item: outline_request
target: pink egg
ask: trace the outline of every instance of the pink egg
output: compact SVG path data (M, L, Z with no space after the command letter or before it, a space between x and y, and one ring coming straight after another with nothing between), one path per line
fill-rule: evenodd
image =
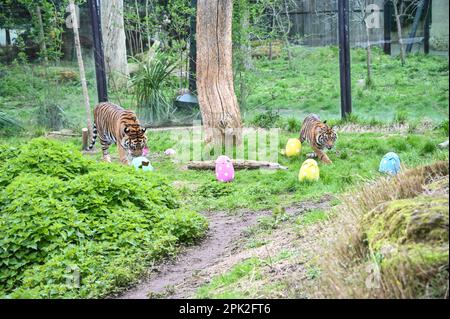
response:
M219 156L217 160L216 159L215 173L217 180L221 182L230 182L234 180L235 174L233 164L230 158L226 156Z

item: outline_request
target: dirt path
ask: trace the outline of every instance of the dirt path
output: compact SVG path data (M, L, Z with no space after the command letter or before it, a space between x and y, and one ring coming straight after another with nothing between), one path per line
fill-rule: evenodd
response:
M250 213L235 215L230 215L223 213L213 213L203 214L209 219L210 225L207 237L200 245L189 247L175 259L166 262L157 267L157 273L152 275L136 286L117 297L120 299L147 299L151 297L178 298L186 298L194 293L196 287L181 287L185 279L194 276L200 271L213 265L221 258L222 259L234 242L239 239L245 229L255 224L258 218L263 216L270 215L272 212L261 212L257 213Z
M233 215L222 213L204 213L209 221L209 230L206 238L199 245L188 247L174 259L162 263L156 266L150 276L115 298L121 299L175 298L192 298L198 287L205 283L205 271L231 259L238 253L239 247L235 247L242 241L246 229L257 224L258 218L271 215L272 211L262 211L260 212L250 212ZM313 209L328 209L331 196L324 196L321 200L303 202L286 209L286 213L292 216L296 216Z

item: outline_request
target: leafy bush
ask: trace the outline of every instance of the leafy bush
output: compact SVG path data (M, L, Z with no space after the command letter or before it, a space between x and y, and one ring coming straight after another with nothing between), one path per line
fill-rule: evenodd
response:
M132 80L132 84L135 98L137 102L139 113L145 121L155 122L168 119L171 115L173 106L165 91L172 86L171 75L177 65L170 59L168 55L158 52L153 58L142 61L134 59L138 66L138 70Z
M122 286L128 285L140 275L150 261L175 252L177 245L184 243L189 244L204 235L207 227L206 219L195 213L178 208L177 194L165 181L154 173L142 174L131 168L112 164L97 163L84 159L80 153L61 143L40 138L33 140L17 150L0 145L0 160L4 161L0 180L3 188L0 194L0 280L0 295L16 298L88 298L105 296ZM73 269L78 269L80 276L80 287L69 284L73 278Z

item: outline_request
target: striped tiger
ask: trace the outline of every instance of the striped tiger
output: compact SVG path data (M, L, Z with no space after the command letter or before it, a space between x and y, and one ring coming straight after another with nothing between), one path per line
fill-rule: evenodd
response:
M147 138L145 134L146 129L140 125L139 121L135 113L130 110L126 110L119 106L109 102L98 103L94 110L93 138L88 150L92 149L96 141L97 137L99 137L103 153L103 159L107 162L111 162L111 158L108 151L109 146L114 143L117 145L120 161L126 165L131 158L138 157L143 155L143 151L147 144Z
M312 114L307 116L303 122L300 134L300 140L302 143L306 140L310 144L314 151L314 152L307 155L308 158L314 158L318 157L322 161L327 164L331 164L332 162L323 150L333 148L334 145L337 139L337 134L332 127L326 126L326 121L322 122L318 115Z

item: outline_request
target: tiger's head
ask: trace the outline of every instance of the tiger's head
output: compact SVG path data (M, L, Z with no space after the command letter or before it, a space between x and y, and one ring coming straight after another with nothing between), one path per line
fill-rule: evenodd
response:
M128 155L133 158L143 156L143 151L147 146L147 138L145 135L146 129L139 124L126 124L124 130L124 135L122 139L122 146L128 151Z
M328 149L332 149L337 139L337 134L333 127L330 127L324 123L327 121L323 121L324 125L320 128L318 133L317 138L318 145L320 145Z

